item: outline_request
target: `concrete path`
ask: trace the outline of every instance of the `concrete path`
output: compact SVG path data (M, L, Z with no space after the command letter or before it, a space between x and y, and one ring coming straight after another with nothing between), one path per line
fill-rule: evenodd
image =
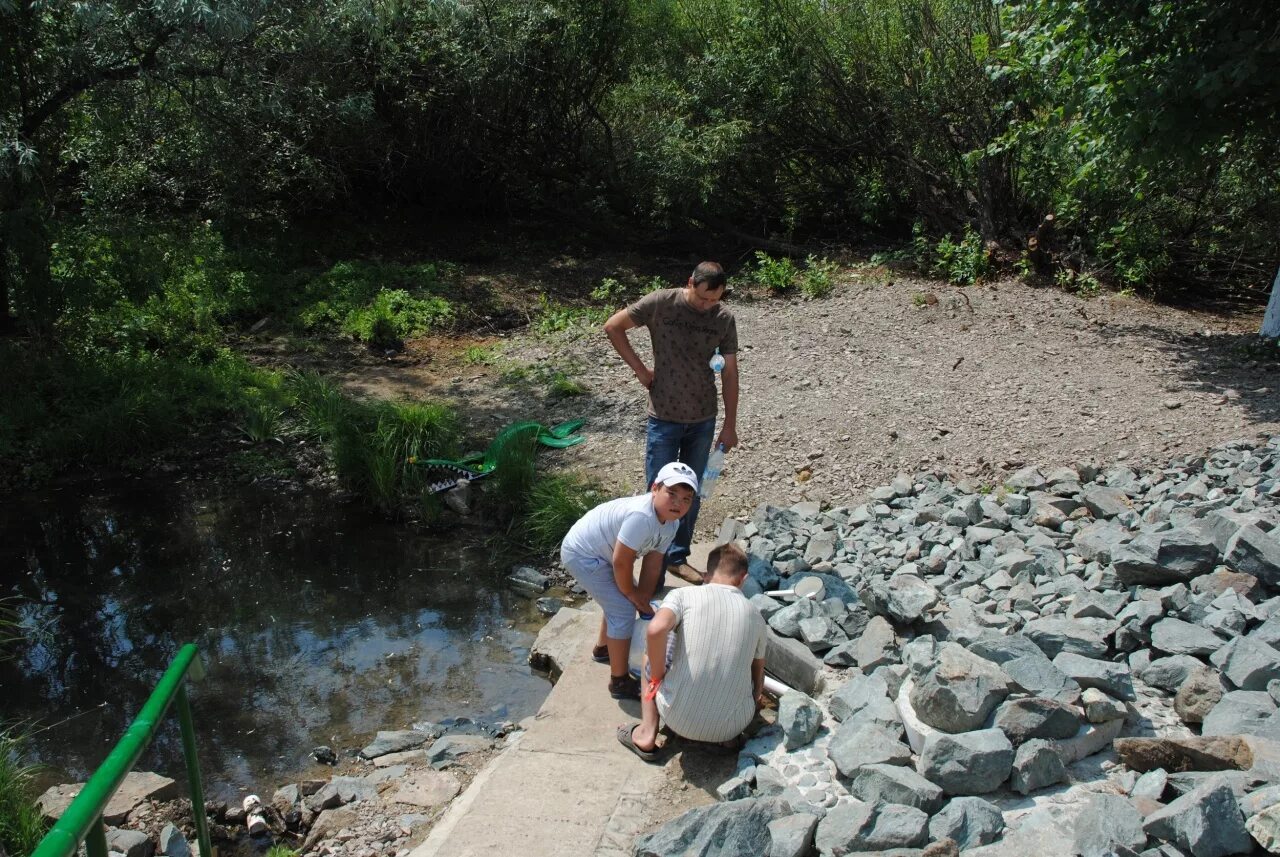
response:
M556 664L560 677L530 726L516 743L497 756L452 805L411 857L492 857L499 854L526 857L630 857L633 838L649 824L646 808L666 777L663 767L642 762L619 745L614 734L616 725L639 719L639 703L614 701L607 693L608 667L589 659L602 615L593 602L580 609L563 608L541 632L533 649ZM710 545L695 545L691 562L703 569Z

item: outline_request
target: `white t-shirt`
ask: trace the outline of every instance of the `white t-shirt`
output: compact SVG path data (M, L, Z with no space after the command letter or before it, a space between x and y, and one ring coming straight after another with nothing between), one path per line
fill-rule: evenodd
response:
M677 623L669 649L669 666L656 699L662 720L678 734L691 740L724 742L738 735L750 722L756 712L750 668L753 660L764 658L767 644L766 625L761 615L736 586L712 583L697 587L679 587L668 594L661 607L675 613Z
M602 560L611 564L616 542L620 542L642 556L654 550L665 552L673 541L679 526L679 520L661 524L653 507L653 494L647 493L641 495L616 499L595 507L573 525L563 542L563 553Z

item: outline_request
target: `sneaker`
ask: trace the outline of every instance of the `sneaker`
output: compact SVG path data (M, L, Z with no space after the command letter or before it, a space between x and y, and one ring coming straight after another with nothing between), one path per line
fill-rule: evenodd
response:
M666 570L688 583L695 585L702 585L704 581L702 572L687 563L683 563L676 565L670 565Z
M640 684L638 678L628 675L611 677L608 688L611 697L615 699L627 699L640 700Z

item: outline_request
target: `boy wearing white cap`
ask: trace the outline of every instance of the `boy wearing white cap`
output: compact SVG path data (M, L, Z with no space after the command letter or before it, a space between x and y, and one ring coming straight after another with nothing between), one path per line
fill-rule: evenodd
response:
M676 534L680 519L690 510L699 485L693 469L681 462L672 462L659 469L648 494L616 499L595 507L574 524L562 542L561 557L564 566L603 609L604 615L593 659L611 666L610 695L618 699L639 699L639 681L628 673L629 648L637 609L647 616L662 568L663 557ZM643 558L638 583L633 576L634 561Z

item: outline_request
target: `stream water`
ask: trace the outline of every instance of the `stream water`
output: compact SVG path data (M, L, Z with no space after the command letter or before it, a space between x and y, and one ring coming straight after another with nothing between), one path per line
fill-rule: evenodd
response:
M476 539L425 536L319 494L287 494L198 483L137 480L0 498L0 596L12 597L36 642L0 667L0 720L24 722L46 782L83 780L101 761L132 720L181 643L198 643L208 676L190 689L202 769L209 796L231 799L249 789L266 791L316 768L308 754L316 745L330 745L340 754L356 750L379 729L403 729L415 722L456 716L515 721L536 711L550 686L526 667L527 650L540 623L531 603L501 586L510 562ZM180 738L172 716L136 768L183 779Z

